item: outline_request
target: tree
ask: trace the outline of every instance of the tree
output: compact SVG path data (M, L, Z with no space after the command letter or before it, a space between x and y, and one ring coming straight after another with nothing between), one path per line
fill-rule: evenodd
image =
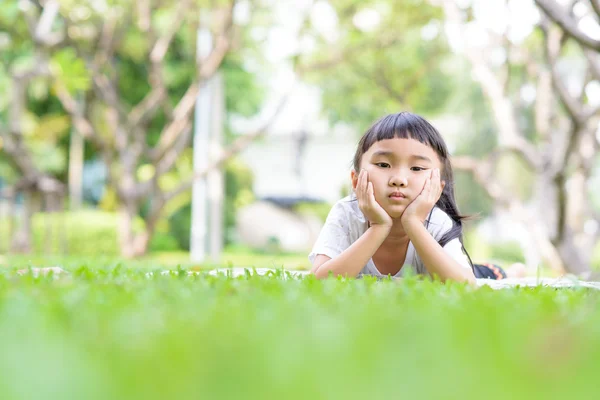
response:
M498 206L508 210L527 226L546 263L559 273L566 271L584 276L589 273L593 248L599 237L598 229L593 229L600 221L599 215L591 203L587 184L591 177L599 145L596 135L600 113L600 104L592 102L588 91L590 83L600 78L597 55L587 49L592 42L583 38L572 40L576 35L565 34L565 26L577 26L570 11L559 11L547 1L535 0L539 6L558 22L559 26L542 17L536 30L520 45L513 44L506 34L498 36L485 32L495 40L486 53L472 45L464 34L467 10L460 10L453 1L444 1L448 19L453 28L463 30L464 52L472 65L475 78L479 83L491 107L497 129L498 146L483 158L471 157L457 157L453 163L458 168L470 171ZM498 178L498 162L509 154L514 155L521 164L521 173L532 173L532 195L523 197L514 196L509 186ZM492 47L504 49L507 60L500 65L494 65L489 56ZM533 89L534 97L530 103L522 95L524 89ZM567 85L567 78L578 81L576 85ZM583 73L576 75L578 65L583 67Z
M239 63L234 52L246 45L243 27L234 24L233 13L236 2L212 2L210 7L206 2L191 0L177 2L141 0L133 2L121 0L104 4L91 1L63 2L48 0L44 2L23 1L20 11L28 24L21 34L29 36L28 45L37 56L36 67L45 69L54 95L68 114L77 131L98 153L108 169L108 186L116 195L121 217L121 249L126 257L145 253L158 221L167 203L188 191L192 183L245 147L251 141L264 133L270 121L261 128L234 141L213 164L204 171L191 174L174 186L165 177L177 167L183 153L188 149L192 130L191 118L199 88L223 65ZM202 23L213 32L213 51L205 58L197 61L196 48L197 33L202 15L210 15ZM145 220L144 229L141 233L134 230L134 220L140 216ZM244 103L236 99L242 106L248 108L249 95ZM139 173L143 166L145 171L151 174ZM275 112L281 109L283 100Z
M432 115L441 109L448 98L451 88L451 81L445 70L449 49L442 35L443 14L441 9L420 0L400 1L395 2L344 0L320 4L322 14L329 9L333 15L329 26L319 26L315 20L308 21L302 40L315 49L300 57L298 71L305 79L318 85L322 92L324 107L331 123L342 122L353 125L362 130L384 114L405 110Z
M27 33L22 24L16 24L15 35L9 38L4 37L3 62L0 68L0 82L3 82L5 96L4 101L0 102L0 144L1 152L0 163L9 166L12 173L8 174L9 187L3 189L3 196L11 203L15 201L15 196L20 193L24 195L24 218L16 234L9 232L12 239L11 247L13 251L27 252L31 250L31 226L35 203L42 201L49 203L56 203L56 198L64 196L64 185L51 174L56 167L52 161L57 159L51 146L65 129L66 121L55 114L51 114L45 119L39 119L30 113L27 106L28 94L32 87L42 79L49 77L51 73L44 55L36 51L25 38ZM15 22L16 3L3 8L0 17L0 26L6 25L8 21ZM48 27L45 23L37 27L35 34L41 37L46 36ZM43 153L47 156L43 160L35 156ZM43 141L34 139L43 135ZM58 205L52 204L53 209Z

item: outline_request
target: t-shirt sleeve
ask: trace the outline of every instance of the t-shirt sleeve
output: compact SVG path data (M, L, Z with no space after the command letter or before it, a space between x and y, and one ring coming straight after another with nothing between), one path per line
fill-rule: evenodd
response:
M454 224L451 218L444 212L438 208L435 208L431 218L430 225L428 229L434 238L439 241L453 226ZM451 240L442 247L446 252L450 256L463 267L468 269L472 269L471 264L462 244L458 238L456 238Z
M447 243L443 248L446 252L448 254L457 262L463 267L470 270L472 269L471 264L468 257L465 252L462 244L458 238L455 238Z
M350 234L349 219L344 209L343 205L338 202L333 206L319 235L308 257L311 265L318 254L322 254L331 258L335 258L351 245Z

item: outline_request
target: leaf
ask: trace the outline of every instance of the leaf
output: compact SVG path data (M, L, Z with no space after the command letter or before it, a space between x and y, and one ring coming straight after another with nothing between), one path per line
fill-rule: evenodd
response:
M45 140L54 143L65 136L69 133L70 121L69 116L62 114L49 114L43 116L38 120L36 128L33 133L32 138Z
M91 88L91 78L83 60L78 57L77 56L72 48L66 48L60 50L53 54L50 64L51 70L56 77L58 81L64 85L70 93L82 92Z

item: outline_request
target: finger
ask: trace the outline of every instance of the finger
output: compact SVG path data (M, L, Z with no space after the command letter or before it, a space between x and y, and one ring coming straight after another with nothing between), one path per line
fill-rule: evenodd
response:
M439 169L436 168L433 172L433 176L431 180L430 195L432 200L436 200L439 195L440 186L440 178Z
M366 172L365 170L361 170L359 181L359 188L360 186L359 194L360 196L359 201L363 206L364 207L365 206L366 198L365 193L366 195L366 183L367 181L366 176Z
M372 206L374 203L375 202L373 185L372 182L369 182L368 184L368 188L367 193L369 204Z
M366 195L368 183L367 171L363 170L360 172L362 173L361 188L362 196L364 202L366 199Z
M430 177L428 181L428 188L427 195L429 200L430 200L436 195L438 190L439 180L438 169L432 169Z
M431 178L427 178L425 182L425 184L422 192L424 195L428 195L431 190L432 180Z

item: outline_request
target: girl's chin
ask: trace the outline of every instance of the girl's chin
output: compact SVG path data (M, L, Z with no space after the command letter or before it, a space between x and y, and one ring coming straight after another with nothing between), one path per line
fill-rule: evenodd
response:
M392 219L397 219L401 217L405 209L405 207L393 207L395 208L386 210Z

